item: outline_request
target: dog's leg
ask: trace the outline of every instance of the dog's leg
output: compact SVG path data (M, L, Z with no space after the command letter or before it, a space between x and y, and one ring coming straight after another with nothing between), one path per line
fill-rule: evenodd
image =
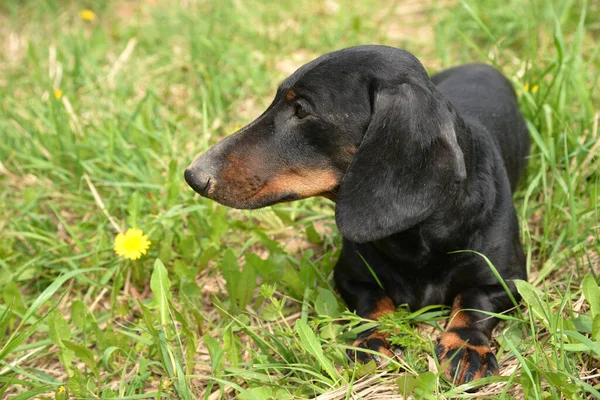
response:
M379 287L365 283L346 281L338 281L338 290L350 308L355 310L358 315L366 319L377 320L384 315L395 312L396 306L392 299L383 292ZM387 339L389 335L376 329L370 329L359 334L352 346L358 348L372 350L383 354L388 357L393 357L393 353L390 349L391 347ZM346 353L350 359L365 363L373 359L379 363L381 360L375 354L349 349Z
M484 377L496 375L499 369L497 361L489 346L489 342L492 331L498 322L497 318L475 310L497 313L505 311L512 306L512 301L502 286L498 285L493 285L470 289L456 296L446 330L441 336L435 351L446 378L456 384L460 384ZM509 283L509 287L514 297L518 300L518 296L515 286Z
M360 333L352 345L354 347L372 350L383 354L388 357L393 357L394 353L390 350L391 346L387 339L390 334L378 331L377 329L371 329ZM360 316L368 319L377 320L385 314L393 313L396 307L390 297L384 296L376 300L372 306L372 310ZM373 359L378 363L381 361L376 355L369 353L360 351L348 350L348 355L353 361L356 356L356 360L365 363Z

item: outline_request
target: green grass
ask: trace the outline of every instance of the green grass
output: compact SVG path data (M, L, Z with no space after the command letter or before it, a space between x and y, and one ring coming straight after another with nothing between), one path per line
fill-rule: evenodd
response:
M262 399L303 398L346 399L357 393L367 398L380 394L413 394L418 398L595 398L599 396L600 336L600 144L599 120L600 3L594 1L470 0L462 2L292 1L119 1L6 0L0 6L0 234L0 398L219 398ZM437 307L410 311L402 309L381 324L397 333L393 340L408 349L384 369L348 365L344 353L358 331L367 327L344 307L331 286L331 273L341 242L329 200L312 199L251 212L231 210L194 195L182 180L182 172L194 155L259 115L269 102L278 83L302 63L331 50L369 42L403 47L417 55L431 72L463 62L484 61L497 65L512 81L529 124L533 145L528 172L515 198L530 272L529 283L518 283L526 306L505 316L495 335L502 375L457 388L441 378L431 354L448 310ZM112 248L116 232L107 215L122 229L138 226L153 241L148 255L132 262L117 257ZM90 8L98 15L94 21L82 21L79 11ZM63 97L57 100L53 89L62 89ZM102 211L95 190L106 208Z

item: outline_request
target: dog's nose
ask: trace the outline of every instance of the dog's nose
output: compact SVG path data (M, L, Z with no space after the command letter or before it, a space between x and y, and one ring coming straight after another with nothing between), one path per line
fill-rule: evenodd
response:
M204 171L195 169L191 167L185 168L184 176L185 180L191 188L202 196L207 197L209 190L211 186L211 181L215 182L214 181L213 177L208 173Z

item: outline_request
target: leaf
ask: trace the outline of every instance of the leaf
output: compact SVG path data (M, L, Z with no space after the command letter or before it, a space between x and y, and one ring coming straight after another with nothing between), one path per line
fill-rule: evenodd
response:
M341 315L339 304L334 294L330 290L323 288L317 288L319 293L314 303L315 309L318 314L328 316L332 318L337 318Z
M560 390L560 392L568 398L576 398L579 396L575 396L580 389L579 385L572 383L568 377L563 373L547 371L544 374L545 378L556 388Z
M571 319L571 321L577 330L582 333L591 334L593 331L593 324L594 320L589 316L585 314L582 314L575 318Z
M600 340L600 314L594 318L591 331L593 340L598 341Z
M159 327L158 334L155 338L155 343L159 349L162 363L166 371L169 378L175 377L176 366L176 362L175 357L172 351L166 338L164 330Z
M187 263L185 263L180 260L175 260L172 269L175 274L179 279L179 291L187 296L191 298L196 298L200 297L201 293L201 289L197 284L195 278L198 270Z
M142 318L149 332L153 336L157 336L158 332L154 325L154 316L149 307L144 304L139 298L135 298L136 301L142 312Z
M13 310L18 313L22 313L26 311L25 303L24 302L19 288L15 282L10 282L3 288L3 293L4 303L12 306Z
M186 400L193 400L194 398L191 393L190 386L182 367L181 363L177 362L176 363L177 379L174 383L174 386L177 392L179 399Z
M335 341L339 341L338 339L344 329L343 326L333 321L332 321L323 325L319 332L319 336L326 341L331 340Z
M217 341L217 340L208 335L204 335L202 338L208 349L209 354L211 359L211 367L213 375L218 375L222 368L223 359L223 355L224 351L221 346Z
M311 223L306 226L306 234L309 241L310 242L314 244L320 244L322 241L318 233L315 228L313 223Z
M71 333L68 325L61 314L55 310L49 316L47 320L49 331L49 336L51 340L59 349L58 356L67 372L68 376L71 377L74 375L75 371L72 366L72 362L73 352L64 345L64 342L69 340L71 336Z
M419 375L416 379L415 386L415 393L418 395L417 398L433 398L432 393L434 390L436 383L436 377L434 373L430 371L424 373Z
M118 304L118 297L124 284L124 278L123 274L121 270L120 270L115 273L113 280L113 284L111 290L111 311L114 312Z
M172 270L179 279L194 279L196 275L196 269L185 263L180 260L175 260L172 267Z
M47 398L44 396L37 396L43 394L47 394L55 385L46 385L40 387L28 390L27 391L13 397L12 396L12 400L27 400L33 398ZM68 399L65 397L61 399L58 395L55 399L59 400Z
M591 274L587 274L584 278L582 283L584 296L590 307L591 313L591 317L594 318L600 314L600 288Z
M87 388L86 384L87 379L82 372L77 369L74 370L74 375L70 377L67 382L68 391L72 398L88 398L90 393Z
M223 349L227 354L229 363L230 362L233 367L238 367L242 361L241 356L241 352L239 348L237 337L232 329L233 325L228 325L228 326L223 336Z
M395 381L399 389L399 393L405 398L414 393L415 388L417 384L417 378L407 374L402 376Z
M83 328L85 324L85 320L87 309L84 303L79 300L75 300L71 306L71 321L75 326L79 328Z
M205 267L208 263L208 262L212 260L217 256L219 252L218 248L212 245L203 248L198 259L195 263L196 267L201 269Z
M168 277L167 271L160 259L156 259L153 272L151 278L150 287L155 297L154 302L154 306L158 308L159 312L161 325L166 326L169 318L169 301L171 297L170 289L171 283Z
M223 277L226 282L226 289L230 298L232 305L232 309L237 310L237 284L240 279L240 273L238 264L234 254L229 248L223 256L221 269Z
M81 345L72 342L67 340L63 342L64 346L70 350L82 361L86 364L88 368L90 368L96 377L99 377L99 371L95 360L92 351Z
M281 278L281 282L283 283L285 288L286 294L294 298L299 300L303 299L304 289L305 287L299 272L297 268L290 263L285 261L281 261L286 263L281 266L283 274Z
M34 333L38 331L38 327L37 326L41 320L41 318L32 325L23 331L16 331L12 334L8 340L2 338L7 341L0 350L0 360L3 360L7 355L16 350L17 347L23 342L31 337ZM9 311L9 308L7 308L0 318L4 319L8 321L7 315Z
M566 331L557 331L558 334L564 334L568 336L585 345L589 351L593 352L596 356L600 356L600 343L595 342L575 331L570 331L564 330Z
M240 310L244 310L253 298L254 290L256 287L256 275L252 264L246 263L240 275L240 280L238 283L236 296L238 301L238 305Z
M174 234L174 230L173 223L168 220L163 220L162 223L163 226L162 229L164 233L160 241L160 247L158 257L160 259L170 260L172 258L173 246Z
M169 164L169 169L167 185L167 194L166 207L169 208L174 204L176 204L180 191L180 180L181 182L180 174L180 170L177 164L177 159L172 159Z
M67 323L64 319L61 313L57 311L53 311L50 315L47 321L49 328L49 336L52 342L57 346L62 347L62 341L69 340L71 337L71 332L69 327Z
M117 351L117 350L122 352L124 356L127 356L127 354L123 349L116 346L109 346L104 352L102 356L102 363L105 369L107 370L109 369L109 365L110 357L111 356L113 352Z
M8 267L4 266L0 266L0 287L3 287L9 284L13 280L13 276Z
M29 308L23 318L22 323L24 323L36 312L38 308L46 302L50 297L54 295L57 290L61 287L64 282L73 277L87 272L100 271L105 271L105 268L88 268L86 269L74 270L60 276L39 295L34 302Z
M11 312L11 308L9 304L9 306L5 308L4 309L0 315L0 337L4 338L8 336L7 333L8 328L11 321L13 320ZM0 392L1 396L2 392Z
M140 209L142 208L142 204L141 197L138 191L134 191L129 197L129 200L127 208L127 213L128 215L126 221L126 225L132 227L138 227L138 217L140 213Z
M300 319L296 322L295 329L305 350L316 358L322 369L326 371L329 376L336 382L339 378L337 372L329 360L324 355L320 342L314 332L310 329L305 321Z
M222 245L222 238L227 232L229 228L229 222L227 218L226 211L224 207L216 208L216 211L212 212L210 218L211 232L210 236L213 245L217 246Z
M280 281L283 274L282 268L280 268L273 260L271 256L265 260L261 259L258 255L252 253L245 255L246 263L250 263L253 267L257 275L261 277L264 281L269 283L276 282Z
M519 292L523 299L535 316L543 322L547 327L549 324L548 320L545 310L544 312L543 304L540 299L542 297L538 290L534 286L527 282L522 280L513 280Z
M244 393L238 394L237 398L240 400L269 400L273 398L273 389L266 387L259 387L255 388L249 389Z
M359 363L355 364L355 378L358 379L365 376L374 374L377 369L377 365L375 361L376 360L371 359L369 362L362 364L364 363Z

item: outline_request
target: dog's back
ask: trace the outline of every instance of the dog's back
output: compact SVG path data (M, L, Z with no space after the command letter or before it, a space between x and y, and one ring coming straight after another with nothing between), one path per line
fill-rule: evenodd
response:
M490 65L482 64L468 64L446 70L431 77L438 90L455 106L467 124L471 126L474 134L478 134L477 126L481 126L498 142L513 192L526 166L530 143L525 120L519 111L515 93L511 84L500 72Z

